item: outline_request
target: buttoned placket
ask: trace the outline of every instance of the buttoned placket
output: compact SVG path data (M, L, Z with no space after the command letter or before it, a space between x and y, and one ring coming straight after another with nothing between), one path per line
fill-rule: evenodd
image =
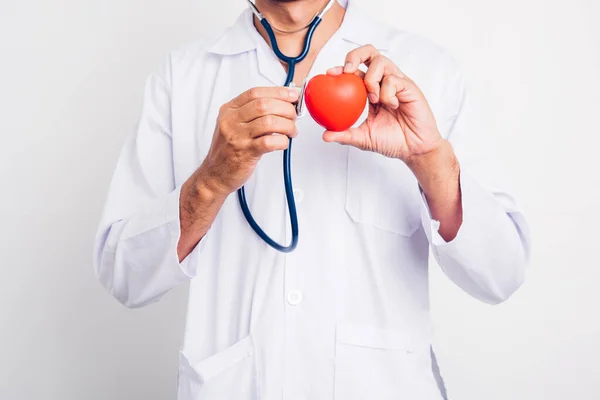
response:
M309 391L311 386L308 382L305 347L310 345L306 337L313 327L314 321L307 321L307 310L316 307L310 303L311 266L303 265L312 258L303 253L303 214L305 202L310 195L311 174L315 171L303 171L295 168L294 155L315 144L309 142L321 139L316 137L302 137L303 131L292 143L292 180L299 222L299 244L293 252L282 255L283 287L282 299L284 314L283 340L284 344L283 355L283 385L282 398L288 400L309 399L312 395ZM268 44L255 29L251 33L256 43L256 48L258 71L263 77L276 86L282 85L287 77L285 69ZM349 46L342 37L347 26L342 25L338 31L331 37L317 56L308 74L307 78L326 71L330 67L343 64ZM281 221L285 226L285 238L273 238L287 245L291 240L291 229L289 221L289 209L285 204L285 218ZM304 115L299 118L297 124L299 128L314 129L315 124L305 109ZM272 183L284 185L281 180ZM282 196L282 202L287 200ZM302 167L307 168L305 162Z
M310 388L305 379L307 366L304 361L305 357L302 350L306 341L306 332L311 328L307 326L305 305L310 295L310 277L307 273L307 266L302 263L309 257L303 256L302 236L303 206L310 192L309 181L306 177L311 175L305 171L295 171L292 167L292 177L296 206L299 222L299 244L293 252L285 254L281 257L284 270L283 278L284 330L284 352L283 363L284 377L282 398L288 400L307 399L311 397ZM259 38L257 49L259 72L275 85L281 85L285 79L285 70L268 45ZM308 78L318 73L323 73L333 65L328 65L335 60L338 64L343 62L346 53L340 50L341 39L337 32L325 46L318 56L309 72ZM293 141L292 152L292 166L294 166L294 148L297 153L302 150L305 141L319 139L306 137L299 137ZM291 240L291 229L289 221L289 210L286 204L285 211L285 220L281 222L286 224L284 243L288 244ZM307 113L298 120L298 128L310 126L310 122L303 119L311 117Z

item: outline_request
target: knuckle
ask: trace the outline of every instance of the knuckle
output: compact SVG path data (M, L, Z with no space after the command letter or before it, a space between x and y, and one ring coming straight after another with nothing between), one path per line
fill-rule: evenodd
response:
M262 148L265 150L271 150L271 149L273 145L273 135L267 135L269 136L265 136L262 141Z
M262 125L265 129L269 129L275 126L275 120L274 116L270 115L265 115L262 119Z
M370 77L364 81L366 87L371 91L372 91L379 88L380 86L379 82L374 78L372 77Z
M255 100L259 98L260 96L260 90L257 88L253 88L248 91L248 96L251 100Z
M224 118L219 118L217 122L217 129L223 136L228 130L228 124L226 119Z
M268 99L262 98L258 98L260 99L255 100L255 106L257 111L261 114L268 112L270 105Z
M268 140L267 142L268 137L264 137L259 139L254 143L253 147L256 152L260 154L264 153L268 151Z
M281 148L281 137L278 135L270 135L265 138L265 149L268 151L273 151L277 150Z
M282 87L277 90L277 95L282 98L287 98L288 96L288 90L290 89L284 88Z
M288 148L289 146L289 138L285 137L281 137L281 141L280 139L277 144L277 149L279 150L283 150Z
M223 133L223 137L228 146L235 147L237 146L237 140L236 136L228 132L224 132L226 133Z
M294 134L296 131L296 126L294 122L290 121L288 121L286 125L286 133L290 134Z
M225 115L229 108L229 103L224 103L226 104L221 105L219 109L219 116L221 116Z
M297 116L296 107L294 104L290 103L289 103L285 105L287 106L286 107L285 111L290 117L295 119Z

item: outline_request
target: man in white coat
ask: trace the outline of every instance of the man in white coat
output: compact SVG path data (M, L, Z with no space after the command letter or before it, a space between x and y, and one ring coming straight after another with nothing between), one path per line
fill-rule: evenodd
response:
M341 1L327 11L316 31L308 57L296 67L295 84L318 74L358 73L368 89L369 111L351 130L326 133L310 116L296 116L297 91L282 87L286 75L285 66L274 56L266 32L248 8L227 31L210 41L199 41L172 52L148 81L139 126L126 142L115 171L95 246L95 265L99 281L126 307L140 307L158 300L171 288L188 282L190 286L185 337L180 354L178 396L179 400L267 400L442 399L432 368L428 283L428 251L430 247L444 273L467 293L490 304L505 300L521 285L528 256L528 227L513 198L501 188L490 186L482 163L488 158L485 153L462 150L468 135L486 135L469 127L469 111L463 76L453 59L445 51L423 39L373 21L352 3ZM326 0L256 0L256 6L275 28L281 52L292 55L300 52L308 23L327 4ZM258 237L245 220L234 192L243 185L254 217L270 236L286 244L290 238L285 194L281 177L281 152L294 137L293 174L301 238L295 251L286 254L275 251Z

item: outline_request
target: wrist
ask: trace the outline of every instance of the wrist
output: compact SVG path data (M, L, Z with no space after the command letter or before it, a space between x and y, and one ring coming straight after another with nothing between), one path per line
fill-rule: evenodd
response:
M439 163L439 160L446 156L451 149L451 145L446 139L440 138L435 146L434 146L427 152L418 154L414 154L410 156L404 161L411 171L416 172L423 169L427 169L434 165Z
M438 146L426 153L411 156L406 162L409 169L413 172L425 194L439 187L440 184L448 184L454 181L458 182L460 167L452 147L450 143L445 139L441 139Z
M225 199L232 191L225 187L217 175L206 165L202 164L200 168L196 172L194 182L195 189L199 196L209 202L212 202Z

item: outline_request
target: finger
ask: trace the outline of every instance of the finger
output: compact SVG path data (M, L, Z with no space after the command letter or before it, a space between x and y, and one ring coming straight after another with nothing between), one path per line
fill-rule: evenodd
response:
M365 65L369 66L370 61L377 55L379 54L378 50L374 46L370 45L365 45L353 50L347 54L344 67L344 72L349 73L353 73L357 71L359 66L364 63Z
M272 98L263 97L251 101L236 109L238 116L238 120L242 122L250 122L257 118L267 115L274 115L289 119L293 121L297 119L296 109L292 103Z
M299 95L297 91L293 89L285 87L257 87L248 90L232 100L231 103L234 107L240 107L254 100L262 98L271 98L289 102L293 102L298 100Z
M397 99L399 104L407 103L424 100L425 96L416 84L412 80L405 76L403 78L396 76L390 79L395 91L394 95ZM385 89L392 91L391 87L390 89Z
M326 142L334 142L342 144L350 144L352 140L352 135L348 130L340 132L330 131L328 130L323 133L323 140Z
M406 90L407 84L405 80L395 76L387 76L383 78L383 79L380 91L380 103L393 109L397 109L400 104L397 94L401 93L402 91Z
M337 132L327 130L323 134L323 140L326 142L334 142L345 145L350 145L358 148L365 149L365 139L364 131L364 124L356 128L351 128L345 131Z
M259 156L271 152L279 150L284 150L288 148L289 144L289 139L287 136L279 134L270 134L255 139L251 141L250 147L253 152Z
M244 123L248 130L250 137L255 138L266 135L269 135L273 133L278 133L292 138L297 136L297 129L294 121L290 120L290 119L274 115L266 115L253 120L248 123Z
M337 67L329 68L326 72L327 75L336 76L341 75L344 71L344 67L342 66L335 66Z
M375 104L379 101L380 91L380 86L384 76L386 73L390 74L390 69L387 64L391 63L388 59L380 55L378 55L372 60L364 77L364 82L368 92L368 96L371 103Z
M404 76L398 67L388 58L382 55L377 55L372 61L364 77L365 85L369 93L369 98L372 103L376 103L379 101L381 86L383 83L383 79L388 76Z
M327 75L334 76L338 76L344 73L344 67L342 66L339 66L328 69L326 72ZM366 73L359 69L354 72L354 74L358 76L362 79L364 78L365 74Z
M366 73L361 70L358 70L353 73L359 77L364 80L364 78L366 74Z

